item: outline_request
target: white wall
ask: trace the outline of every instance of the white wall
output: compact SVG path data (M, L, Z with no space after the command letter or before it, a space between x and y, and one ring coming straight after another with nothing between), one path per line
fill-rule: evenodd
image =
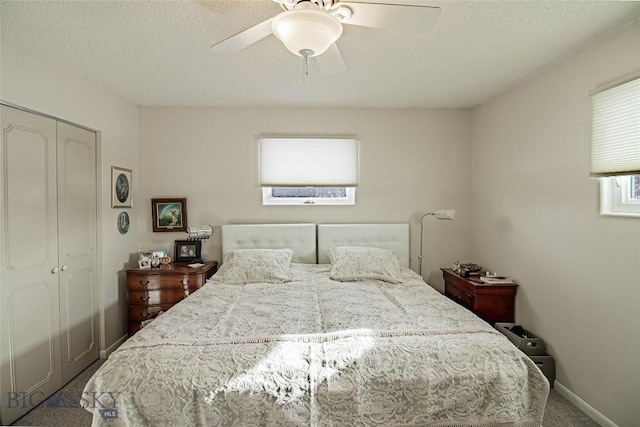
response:
M127 209L134 220L141 207L137 206L138 154L138 107L114 95L91 84L66 69L46 60L3 36L1 42L0 99L5 102L52 116L99 131L100 142L100 163L99 214L101 221L100 235L102 251L102 275L98 278L102 291L99 297L104 313L101 327L104 331L101 349L107 348L117 341L126 331L126 290L122 272L129 259L129 254L138 251L137 228L134 221L128 234L122 236L117 229L117 216L123 210L110 208L111 165L133 169L133 185L134 209Z
M425 218L426 226L424 275L435 287L442 289L440 266L450 266L457 258L466 259L468 251L470 173L468 167L470 156L470 112L461 110L301 109L152 108L140 107L140 170L144 180L140 184L139 200L149 206L149 210L138 218L142 249L165 248L172 254L174 241L185 237L184 233L152 233L150 199L154 197L187 196L188 223L193 224L210 224L276 222L411 222L412 265L417 271L418 216L433 209L454 208L459 212L456 221L437 221L431 217ZM262 206L257 174L257 136L261 134L294 135L357 135L360 141L360 185L356 191L356 206ZM220 232L203 245L203 255L220 261Z
M512 275L519 281L515 321L544 339L556 361L558 381L610 420L621 426L637 426L640 419L640 223L638 219L599 216L598 180L588 179L590 159L590 90L640 70L640 23L636 21L604 40L544 71L473 112L472 187L472 254L478 262L501 273Z

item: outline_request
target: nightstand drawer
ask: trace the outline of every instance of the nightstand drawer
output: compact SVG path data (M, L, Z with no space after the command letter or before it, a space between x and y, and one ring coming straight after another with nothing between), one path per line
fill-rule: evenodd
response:
M184 290L171 290L163 289L165 290L147 291L129 291L129 305L132 306L157 305L163 305L161 304L172 305L177 303L186 297Z
M140 307L129 307L129 322L140 322L151 319L155 318L161 311L166 311L170 309L173 305L154 305L156 306Z
M127 278L127 288L132 291L140 290L138 291L165 289L184 289L184 284L186 283L190 289L196 289L203 285L204 281L205 280L201 274L191 274L187 275L173 274L162 275L142 274L129 274Z
M449 283L445 283L445 295L451 299L464 306L468 308L473 308L474 296L469 294L463 290L458 288L454 286Z

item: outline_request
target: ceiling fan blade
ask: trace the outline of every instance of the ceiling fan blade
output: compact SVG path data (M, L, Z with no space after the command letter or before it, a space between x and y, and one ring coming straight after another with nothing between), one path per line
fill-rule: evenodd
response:
M343 6L349 7L352 11L352 16L342 22L347 24L406 32L421 33L427 33L432 29L440 14L440 7L400 5L379 4L369 3L354 3L341 1L336 4L336 7Z
M339 49L334 42L324 53L315 57L318 65L323 76L327 76L340 73L346 71L347 68Z
M227 54L233 54L266 37L272 34L271 24L273 17L258 24L232 36L211 46L211 49L215 51Z

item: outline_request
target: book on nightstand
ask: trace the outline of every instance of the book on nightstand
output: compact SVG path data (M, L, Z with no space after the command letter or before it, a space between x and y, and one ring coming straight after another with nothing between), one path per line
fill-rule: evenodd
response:
M481 276L480 279L483 283L490 284L514 284L515 282L511 278L504 276Z

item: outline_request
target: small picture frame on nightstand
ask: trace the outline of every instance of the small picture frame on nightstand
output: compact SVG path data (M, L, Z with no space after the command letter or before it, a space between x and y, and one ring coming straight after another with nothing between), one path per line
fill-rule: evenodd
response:
M189 240L177 240L175 243L174 261L179 262L192 262L201 258L201 241L197 240L193 241Z

